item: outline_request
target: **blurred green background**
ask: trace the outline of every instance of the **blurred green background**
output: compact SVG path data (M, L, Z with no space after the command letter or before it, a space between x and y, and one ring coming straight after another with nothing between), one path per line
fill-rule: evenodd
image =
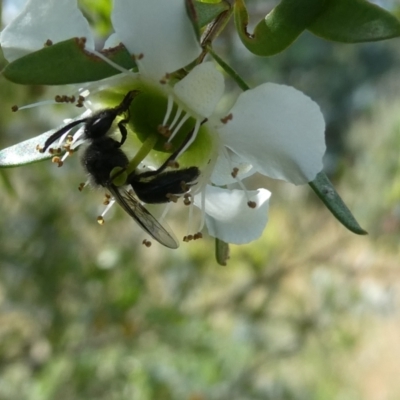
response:
M297 187L255 176L247 182L249 189L264 186L273 192L269 223L262 238L248 245L232 246L231 259L225 268L214 261L214 241L206 235L202 241L181 244L180 250L170 251L154 243L149 249L142 246L143 232L117 207L103 228L95 222L101 208L102 192L88 189L81 193L76 188L85 178L77 157L72 158L60 169L49 162L1 171L0 236L0 400L75 400L79 399L119 400L251 400L255 399L292 400L385 400L400 398L400 320L399 309L400 271L400 178L399 169L400 129L400 78L399 41L354 45L333 44L304 33L285 53L266 59L254 57L243 48L230 24L214 46L252 86L268 80L293 85L320 103L327 122L327 142L326 171L368 235L361 238L349 232L333 218L307 186ZM21 105L52 97L52 92L42 87L20 87L0 79L0 144L2 148L51 129L75 111L71 106L42 107L11 114L11 104ZM110 32L107 17L111 3L87 0L79 3L99 34L99 42ZM169 222L179 238L186 233L186 211L179 206ZM254 22L262 18L274 2L247 1ZM229 92L237 93L231 81L227 80Z

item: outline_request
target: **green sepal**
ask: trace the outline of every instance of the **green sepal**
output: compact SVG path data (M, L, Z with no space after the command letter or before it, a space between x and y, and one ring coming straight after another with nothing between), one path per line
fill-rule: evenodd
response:
M42 49L24 56L12 62L6 66L2 72L5 78L15 83L31 85L61 85L88 82L100 80L120 73L118 70L96 56L85 51L82 40L77 38L73 38L46 47ZM124 46L121 45L104 51L101 53L117 64L126 69L131 69L137 67L129 53Z
M47 139L66 125L66 123L56 128L48 131L37 136L14 145L0 151L0 168L10 168L40 162L51 158L55 155L48 152L42 153L38 150L38 146L43 147ZM68 122L72 122L81 118L83 116L78 116Z
M310 186L325 205L338 220L348 229L354 233L361 235L368 234L364 229L362 229L348 208L343 201L326 175L321 171L317 176L315 180L309 183Z
M288 47L315 19L324 9L330 0L283 0L262 20L256 26L253 34L247 33L247 28L249 21L248 13L243 0L235 0L234 7L234 14L236 27L241 40L248 50L257 55L262 56L270 56L279 53Z
M308 28L312 33L326 39L339 42L349 43L366 42L382 40L400 36L400 22L394 15L376 5L364 0L331 0L329 6L325 8Z
M197 39L200 43L201 32L200 34L199 18L195 5L195 0L185 0L185 3L187 14L190 20L194 30Z
M196 0L194 3L195 11L196 9L197 23L199 28L205 27L206 25L210 23L222 13L230 9L230 5L227 1L223 0L218 2L212 3L207 3Z
M228 261L230 257L230 253L229 244L217 238L215 240L215 255L217 263L222 266L226 266Z

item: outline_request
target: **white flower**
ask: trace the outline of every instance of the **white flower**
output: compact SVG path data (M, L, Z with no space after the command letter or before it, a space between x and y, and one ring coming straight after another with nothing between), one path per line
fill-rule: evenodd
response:
M205 212L205 220L210 234L228 243L246 243L259 237L267 222L268 202L271 194L267 190L247 191L239 180L256 172L296 184L304 184L313 180L322 167L322 158L325 151L324 121L318 105L302 93L291 87L270 83L266 83L240 94L231 110L227 111L222 119L217 117L216 108L224 92L224 78L211 61L195 66L188 75L174 85L165 83L169 74L187 65L199 56L201 49L194 34L183 0L115 0L111 18L115 32L106 43L106 47L121 41L135 58L139 69L139 73L131 73L103 82L99 88L91 90L104 100L103 92L116 90L120 93L126 88L125 93L132 88L140 88L147 96L137 96L141 106L131 107L131 128L136 134L148 135L161 125L167 126L170 134L168 143L181 134L189 122L193 132L191 141L185 146L179 159L179 164L200 165L203 173L200 183L194 188L195 204ZM54 43L74 37L86 37L86 49L94 52L94 42L87 22L77 7L76 0L28 0L24 10L1 34L0 41L5 56L10 62L41 47L49 39ZM143 128L143 115L135 115L136 107L147 110L151 118L147 128ZM230 184L237 184L239 188L229 189ZM111 82L119 88L109 87Z

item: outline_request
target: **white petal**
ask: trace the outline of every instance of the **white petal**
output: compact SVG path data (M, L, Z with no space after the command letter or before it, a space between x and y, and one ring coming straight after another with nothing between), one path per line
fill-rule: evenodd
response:
M0 43L6 59L10 62L23 56L29 53L43 48L46 41L50 40L55 43L75 37L84 37L87 39L86 44L86 48L90 50L94 49L94 40L92 36L89 24L78 8L76 0L28 0L23 10L2 32L0 38Z
M223 75L217 70L212 62L207 62L196 66L185 78L184 78L174 86L174 93L182 103L198 116L202 118L208 118L214 111L224 92L225 87Z
M288 86L266 83L241 94L231 110L233 118L224 125L220 130L222 142L251 164L260 172L272 178L281 179L297 184L303 184L313 180L318 172L322 169L322 158L326 148L324 135L325 125L323 117L318 105L300 91Z
M260 237L268 221L268 213L269 200L271 193L265 189L260 189L257 191L249 191L250 200L257 202L257 207L253 209L247 205L247 198L243 190L229 190L207 185L206 192L205 206L206 216L206 224L210 235L218 238L228 243L237 244L242 244L250 242ZM195 196L195 205L201 205L201 193Z
M121 43L121 41L119 37L116 33L114 33L109 36L104 44L103 49L107 49L111 48L116 47Z
M201 53L201 49L186 11L184 0L115 0L111 18L114 29L131 54L137 55L142 54L143 58L138 61L140 71L158 80L167 74L183 67L192 61Z

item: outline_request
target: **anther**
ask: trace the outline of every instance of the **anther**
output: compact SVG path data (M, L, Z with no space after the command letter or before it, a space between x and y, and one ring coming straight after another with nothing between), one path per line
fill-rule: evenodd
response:
M196 232L198 233L194 234L193 239L195 240L202 239L203 237L202 233L200 232Z
M134 60L140 60L145 56L143 55L145 54L141 53L137 55L133 55Z
M164 146L163 146L166 151L168 151L172 150L172 146L173 147L171 143L169 142L164 143Z
M184 199L183 201L184 205L186 205L187 206L192 204L191 197L191 195L187 193L187 194L184 195Z
M48 47L53 45L53 42L49 39L48 38L44 44L45 47Z
M49 154L54 155L59 154L61 153L61 149L59 148L50 148L48 149L49 153ZM42 152L43 152L43 150L41 147L39 151Z
M60 95L56 95L55 98L55 102L57 103L61 103L62 101L62 96Z
M169 81L170 77L170 74L167 73L160 81L161 84L165 84Z
M104 205L109 205L110 203L111 196L110 195L106 193L104 197L103 204Z
M191 235L187 235L186 237L187 241L186 239L187 242L192 241L194 237L192 236L194 235L189 234Z
M248 201L247 203L250 208L255 209L257 207L257 203L253 201Z
M74 39L76 40L78 46L83 49L85 46L86 42L86 38L85 37L82 37Z
M240 169L236 167L234 168L233 169L231 173L231 176L234 178L236 178L238 174L239 170Z
M151 241L150 241L146 239L144 239L142 243L144 245L149 248L149 246L150 248L152 244Z
M16 105L13 105L11 108L12 112L17 112L19 109L20 108Z
M103 217L102 216L98 216L97 219L97 223L98 221L99 225L104 225L105 221Z
M58 167L60 167L64 164L63 163L60 158L61 157L55 156L52 158L52 162L58 164Z
M228 114L226 117L222 118L221 117L221 122L225 124L229 121L233 119L233 117L232 113Z
M85 183L80 183L78 187L78 189L81 193L86 186L87 184L87 182Z
M173 194L169 193L168 194L167 192L166 197L169 201L173 201L171 202L177 203L177 202L179 198L179 197Z
M181 187L183 192L187 192L190 188L190 187L186 182L182 181L181 180L180 185Z
M163 136L167 138L170 137L171 133L171 132L168 126L159 124L157 128L158 133L159 133Z
M85 99L81 94L78 98L78 99L76 103L76 107L83 107L83 103L85 100Z
M179 169L180 165L179 164L176 160L169 160L168 163L168 167L172 168Z

